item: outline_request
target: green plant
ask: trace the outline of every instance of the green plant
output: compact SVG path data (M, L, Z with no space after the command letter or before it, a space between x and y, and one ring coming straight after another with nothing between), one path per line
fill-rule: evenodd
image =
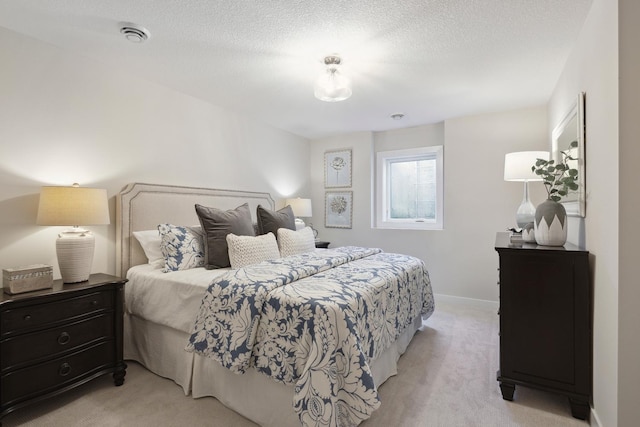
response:
M577 141L572 141L567 151L560 151L562 158L556 165L555 160L536 159L536 163L531 169L534 173L542 178L549 199L558 202L572 191L578 190L578 170L570 167L568 162L578 160L569 154L570 150L577 148Z

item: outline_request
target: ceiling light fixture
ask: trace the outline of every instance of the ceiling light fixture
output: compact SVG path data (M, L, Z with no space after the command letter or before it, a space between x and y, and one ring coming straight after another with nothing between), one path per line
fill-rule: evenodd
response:
M349 79L342 75L338 69L341 63L341 58L335 54L324 58L324 63L326 66L326 70L316 81L314 89L314 94L317 99L328 102L336 102L348 99L352 94L351 85Z
M120 31L126 38L128 40L134 43L142 43L147 40L150 36L148 30L143 27L132 24L123 24Z

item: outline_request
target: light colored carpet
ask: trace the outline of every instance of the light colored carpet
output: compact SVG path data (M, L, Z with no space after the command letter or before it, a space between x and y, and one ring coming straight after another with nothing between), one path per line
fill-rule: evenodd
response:
M436 311L414 338L407 351L399 361L399 375L389 379L379 390L382 404L372 417L361 425L365 427L400 426L465 426L546 426L588 426L588 422L571 418L568 400L564 397L522 387L516 387L515 401L509 402L502 399L496 377L498 366L498 317L495 311L436 300ZM194 399L184 395L182 388L171 381L157 376L134 362L129 362L125 383L122 387L114 387L110 376L104 376L66 394L7 415L2 421L4 427L20 426L74 427L87 426L204 426L247 427L256 425L221 405L215 398Z

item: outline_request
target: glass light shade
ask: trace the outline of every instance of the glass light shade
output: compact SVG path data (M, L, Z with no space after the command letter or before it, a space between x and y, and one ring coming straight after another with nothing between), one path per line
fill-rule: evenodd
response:
M540 177L534 173L531 169L535 164L537 159L549 160L550 153L546 151L524 151L520 152L516 152L505 154L504 175L504 181L543 181Z
M285 202L286 204L291 206L293 212L296 217L312 217L312 208L311 199L295 198L288 198Z
M37 220L38 225L66 226L97 225L110 224L107 194L106 189L86 188L77 186L69 187L62 187L46 186L41 189Z
M314 94L317 99L328 102L336 102L348 99L352 94L351 85L349 79L342 75L335 66L329 66L324 74L323 74L316 80Z

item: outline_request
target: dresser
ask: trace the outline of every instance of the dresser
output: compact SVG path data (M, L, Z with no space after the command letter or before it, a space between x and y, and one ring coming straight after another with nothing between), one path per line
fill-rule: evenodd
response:
M592 295L589 277L589 253L570 244L560 247L544 247L529 243L510 244L509 233L497 233L495 248L499 255L500 347L500 367L497 378L504 400L513 400L516 386L526 386L568 396L572 414L576 418L585 419L589 416L592 385Z
M74 284L63 284L61 280L54 281L52 289L13 295L1 294L0 299L0 418L14 410L59 394L105 374L112 373L116 387L124 383L126 365L123 360L123 289L126 279L104 274L92 274L88 281Z

